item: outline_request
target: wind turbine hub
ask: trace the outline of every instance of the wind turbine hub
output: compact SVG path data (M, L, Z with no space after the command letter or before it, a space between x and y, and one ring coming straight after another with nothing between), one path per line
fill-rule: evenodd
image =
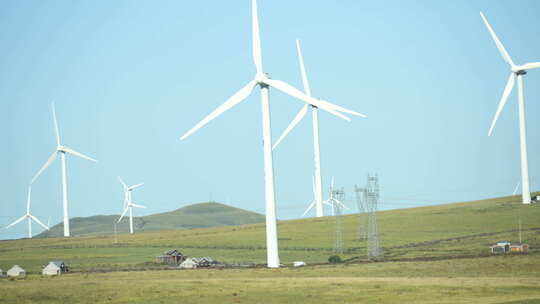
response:
M526 75L527 73L527 71L525 70L519 70L514 73L517 75Z
M262 74L257 74L255 77L255 81L260 85L265 84L265 82L266 78L264 74L260 73Z

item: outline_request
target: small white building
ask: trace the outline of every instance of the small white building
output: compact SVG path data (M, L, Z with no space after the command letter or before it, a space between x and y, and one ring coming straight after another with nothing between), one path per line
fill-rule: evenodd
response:
M198 264L198 262L193 258L188 258L182 262L179 266L179 268L185 268L190 269L197 268Z
M295 261L294 263L293 261L293 266L296 267L301 267L306 266L306 263L303 261Z
M12 268L7 271L7 276L12 277L25 277L26 275L26 273L24 269L23 269L18 265L14 265Z
M54 262L50 262L42 271L42 275L51 276L55 275L59 275L62 273L62 269L55 263Z

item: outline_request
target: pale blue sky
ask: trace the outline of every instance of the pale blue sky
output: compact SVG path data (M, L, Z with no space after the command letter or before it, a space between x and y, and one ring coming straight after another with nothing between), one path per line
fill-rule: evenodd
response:
M135 201L149 207L136 215L168 211L193 203L211 199L262 213L264 208L260 99L258 92L183 142L178 138L254 76L251 52L250 0L234 1L0 1L0 124L4 141L0 164L3 197L0 202L0 227L24 214L27 183L55 148L50 102L55 101L63 144L100 160L98 164L70 157L68 163L71 216L121 213L123 195L115 176L120 175L129 183L147 183L133 194ZM354 199L353 184L364 184L367 172L379 173L384 209L485 198L511 194L520 176L516 95L514 91L491 139L486 135L509 72L478 14L482 9L516 63L540 61L540 1L382 1L311 1L259 0L264 66L272 76L302 88L294 41L300 37L313 94L349 108L369 114L369 119L354 119L350 124L322 112L320 119L323 179L325 195L332 175L346 189L348 198ZM313 159L310 116L274 152L278 215L280 219L297 218L312 200L311 179ZM540 71L531 71L525 79L530 167L533 189L539 189L540 111ZM34 185L32 212L45 222L50 215L54 224L62 220L60 167L57 161ZM272 129L275 140L303 104L280 93L271 90ZM0 238L26 236L26 225L20 224L9 231L2 230Z

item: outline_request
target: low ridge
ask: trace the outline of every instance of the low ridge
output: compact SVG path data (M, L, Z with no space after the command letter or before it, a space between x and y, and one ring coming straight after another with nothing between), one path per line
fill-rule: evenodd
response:
M136 232L198 228L203 228L227 226L260 223L264 222L264 216L257 213L215 202L207 202L190 205L168 212L139 217L134 217L134 226ZM78 217L70 220L71 228L71 232L73 236L103 235L114 234L115 224L118 220L120 215L98 215L87 217ZM58 237L63 235L63 221L47 230L36 237ZM120 234L129 232L129 218L125 217L122 221L116 225L116 231Z

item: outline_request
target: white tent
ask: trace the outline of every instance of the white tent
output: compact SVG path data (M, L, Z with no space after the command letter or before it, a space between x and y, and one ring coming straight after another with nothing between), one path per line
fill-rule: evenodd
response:
M197 268L198 264L196 260L193 258L187 258L186 260L182 262L179 266L179 268Z
M25 270L20 267L21 266L15 265L12 268L7 271L7 275L10 277L24 277L26 274Z
M61 272L61 268L55 263L51 262L42 270L42 275L46 275L50 276L55 275L60 275L62 271Z

